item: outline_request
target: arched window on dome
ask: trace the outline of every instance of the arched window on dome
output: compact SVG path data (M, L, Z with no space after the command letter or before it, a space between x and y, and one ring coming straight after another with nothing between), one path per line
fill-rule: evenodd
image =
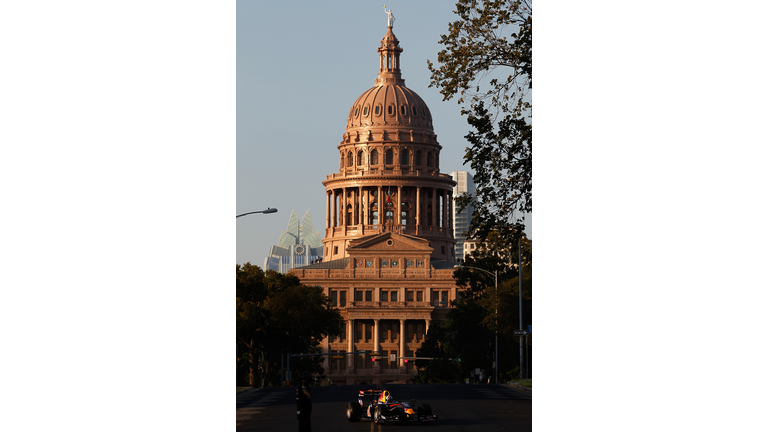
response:
M409 155L409 151L405 149L403 149L400 154L400 164L403 165L408 165Z
M390 149L386 151L386 155L385 164L390 165L394 164L393 163L393 151L394 150Z
M420 151L416 151L414 155L414 166L419 166L421 165L421 161L422 151L418 150Z
M414 116L418 116L418 112L415 105L411 107L412 115Z
M359 167L363 166L363 153L361 149L357 154L357 166Z
M392 115L393 113L393 107L394 106L390 105L388 107L387 113L388 115Z
M370 157L370 165L378 165L379 163L379 154L377 150L372 150Z
M432 152L428 152L427 155L427 165L428 167L432 167L433 165L433 159Z
M402 116L405 116L406 114L406 109L405 105L401 105L400 108L400 112Z
M350 150L347 155L347 167L353 167L353 158L352 153Z

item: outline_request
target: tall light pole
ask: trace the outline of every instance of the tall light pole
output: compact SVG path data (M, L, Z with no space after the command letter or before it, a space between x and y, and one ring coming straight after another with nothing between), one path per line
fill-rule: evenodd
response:
M495 282L495 318L496 323L495 336L495 356L494 361L495 365L494 370L494 378L495 384L498 384L498 370L499 366L498 351L498 270L495 270L492 274L490 271L476 267L460 265L455 265L454 268L469 268L481 271L494 276Z
M236 216L236 218L240 218L239 217L251 214L260 213L268 214L269 213L274 213L278 211L276 208L268 208L266 209L261 211L257 211L245 213L241 214Z

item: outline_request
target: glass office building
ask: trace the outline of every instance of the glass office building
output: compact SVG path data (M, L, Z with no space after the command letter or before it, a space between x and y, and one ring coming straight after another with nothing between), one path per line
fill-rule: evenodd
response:
M314 229L308 209L300 222L296 212L292 211L286 231L282 231L278 244L272 246L263 266L264 270L273 270L284 274L293 268L305 266L322 260L323 252L323 246L319 232Z

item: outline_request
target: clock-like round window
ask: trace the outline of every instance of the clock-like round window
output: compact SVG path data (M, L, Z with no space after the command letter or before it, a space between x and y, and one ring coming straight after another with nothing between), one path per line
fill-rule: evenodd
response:
M356 260L356 266L358 267L362 267L363 265L363 261L361 260Z
M373 266L373 262L370 260L366 260L366 267L371 267Z
M414 263L412 260L407 260L407 267L413 267Z
M302 255L305 253L305 249L304 245L297 245L296 247L295 245L294 251L296 255Z
M383 267L388 267L388 261L386 260L382 260L381 265Z
M424 262L422 260L418 260L417 263L417 267L422 267L424 266Z

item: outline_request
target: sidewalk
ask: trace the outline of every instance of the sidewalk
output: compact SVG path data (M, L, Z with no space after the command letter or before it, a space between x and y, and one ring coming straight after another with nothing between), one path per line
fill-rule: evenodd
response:
M517 384L517 383L522 381L510 381L512 382L502 384L504 385L515 390L519 390L528 393L526 394L532 395L532 388ZM531 382L531 380L522 380L524 381Z

